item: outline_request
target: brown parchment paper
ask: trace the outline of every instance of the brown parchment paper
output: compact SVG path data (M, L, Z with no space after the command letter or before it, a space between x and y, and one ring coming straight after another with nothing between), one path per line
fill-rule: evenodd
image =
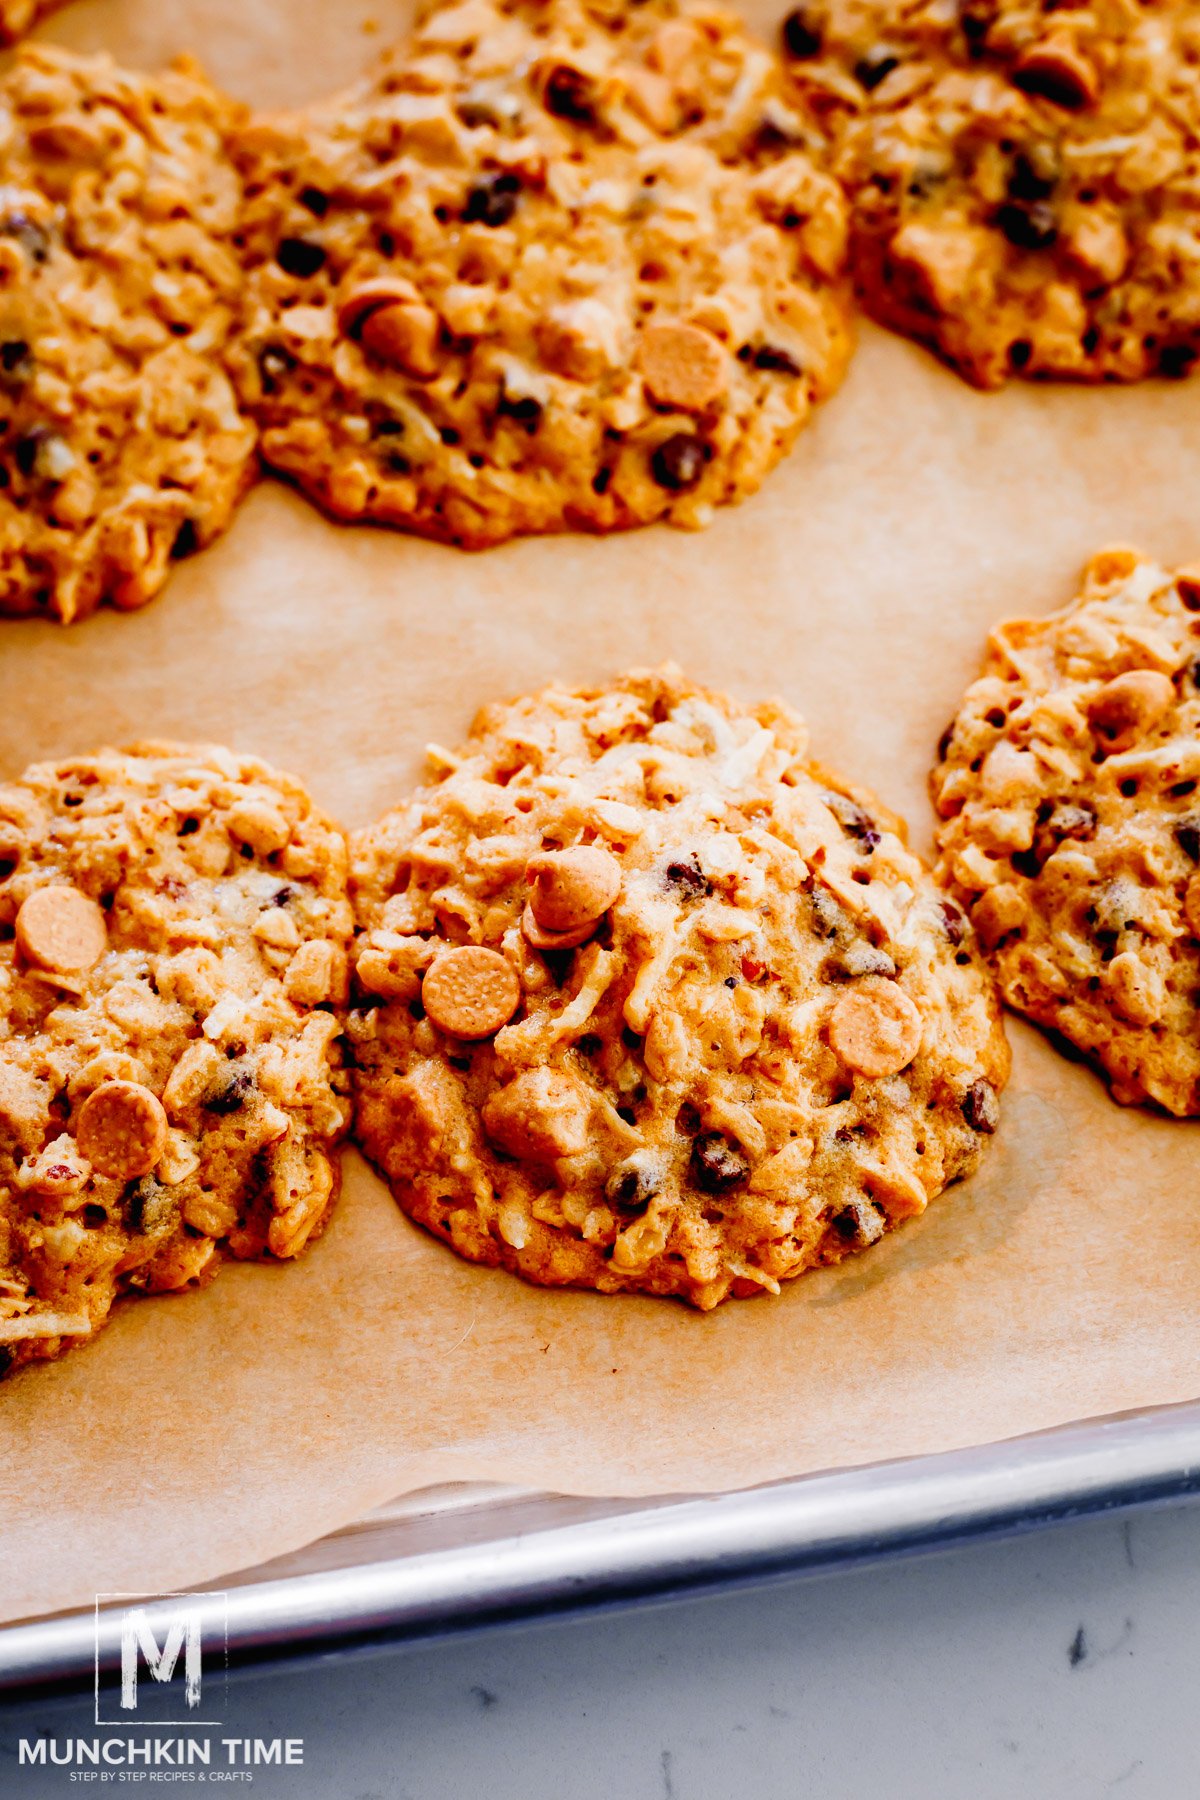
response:
M349 1151L342 1204L328 1235L295 1267L230 1266L208 1292L127 1304L93 1346L0 1386L0 1618L88 1603L97 1590L179 1589L294 1548L399 1493L433 1481L482 1478L609 1496L722 1489L834 1466L980 1443L1082 1417L1200 1395L1200 1128L1116 1108L1094 1077L1014 1021L1015 1070L996 1142L979 1175L861 1258L802 1280L777 1301L736 1302L705 1318L672 1303L543 1292L462 1263L403 1219L379 1180ZM454 741L486 698L666 657L748 699L775 691L807 713L817 752L909 815L918 846L931 841L924 783L932 748L999 615L1064 603L1084 558L1105 541L1135 541L1168 562L1200 552L1200 383L1095 391L1014 386L1003 395L977 395L918 350L866 326L846 385L759 496L696 537L669 532L528 542L476 557L369 529L335 529L281 485L258 488L224 542L182 568L150 608L68 630L0 624L0 772L15 772L32 759L147 733L224 740L294 769L348 826L387 806L416 775L426 740ZM372 45L360 0L88 0L55 18L45 35L149 63L191 46L235 92L274 103L300 101L352 75ZM379 7L385 31L403 26L404 8Z

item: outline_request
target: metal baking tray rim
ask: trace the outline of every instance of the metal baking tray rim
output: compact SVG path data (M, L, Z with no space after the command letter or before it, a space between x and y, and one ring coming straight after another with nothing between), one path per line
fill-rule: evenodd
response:
M388 1510L313 1547L337 1546L336 1565L275 1576L292 1558L204 1586L225 1616L231 1667L459 1631L501 1622L749 1582L1027 1529L1080 1515L1177 1499L1200 1492L1200 1402L1099 1419L977 1448L828 1472L736 1492L649 1500L585 1500L461 1486L429 1496L409 1495L385 1532ZM120 1611L87 1609L0 1627L0 1691L89 1684L120 1663ZM445 1543L408 1554L379 1555L380 1545L423 1535L412 1526L439 1516Z

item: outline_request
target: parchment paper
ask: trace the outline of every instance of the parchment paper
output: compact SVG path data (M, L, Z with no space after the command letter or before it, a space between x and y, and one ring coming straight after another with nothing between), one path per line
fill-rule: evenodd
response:
M1092 1075L1014 1021L1015 1071L995 1145L980 1174L864 1256L795 1284L780 1301L736 1302L705 1318L672 1303L543 1292L463 1263L408 1223L355 1153L346 1154L344 1199L328 1235L295 1267L230 1266L207 1293L126 1304L95 1345L0 1386L0 1618L88 1603L96 1591L182 1588L293 1548L401 1492L437 1480L483 1478L609 1496L722 1489L832 1466L976 1444L1086 1416L1200 1395L1199 1128L1117 1108ZM0 772L16 772L32 759L147 733L224 740L294 769L349 826L388 806L416 775L426 740L454 741L486 698L667 657L746 698L777 691L808 714L817 752L909 815L918 846L930 845L924 781L934 744L1000 615L1062 604L1086 555L1106 541L1134 541L1168 562L1200 550L1200 383L1097 392L1015 386L1000 396L977 395L918 350L865 326L847 384L759 496L696 537L669 532L528 542L476 557L369 529L335 529L281 485L257 489L225 541L184 567L146 611L63 629L0 625ZM238 93L275 102L299 101L353 74L370 46L358 0L89 0L55 19L46 35L150 63L189 45Z

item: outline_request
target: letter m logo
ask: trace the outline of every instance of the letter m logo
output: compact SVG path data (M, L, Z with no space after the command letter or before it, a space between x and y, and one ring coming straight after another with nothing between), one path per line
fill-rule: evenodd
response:
M121 1636L121 1709L134 1713L137 1709L139 1656L144 1659L147 1672L156 1682L167 1683L173 1678L182 1650L184 1657L184 1694L187 1708L198 1709L201 1695L202 1651L201 1615L198 1607L183 1603L172 1608L169 1623L160 1649L145 1607L126 1609Z
M218 1724L219 1719L199 1718L206 1657L214 1664L219 1688L224 1686L227 1658L226 1596L220 1593L173 1593L157 1595L97 1595L96 1624L96 1723L141 1722L149 1723ZM119 1693L113 1679L119 1666Z

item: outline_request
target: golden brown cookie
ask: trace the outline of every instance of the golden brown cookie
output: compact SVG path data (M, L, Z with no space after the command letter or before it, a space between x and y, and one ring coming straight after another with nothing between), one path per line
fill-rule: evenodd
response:
M579 691L557 688L484 711L462 749L434 752L432 783L352 841L358 1001L347 1022L356 1070L358 1139L410 1214L471 1260L502 1265L534 1282L679 1296L703 1308L763 1290L874 1242L975 1166L996 1119L1009 1061L993 989L976 956L967 922L904 844L901 824L872 798L809 762L803 724L777 703L750 709L695 687L670 668Z
M984 668L944 738L931 789L940 818L938 874L967 909L1009 1004L1064 1037L1103 1070L1118 1101L1152 1101L1177 1116L1200 1114L1200 678L1200 567L1173 574L1131 550L1102 551L1088 566L1079 598L1048 618L1010 620L992 632Z
M0 0L0 46L13 43L27 32L43 16L63 3L63 0Z
M1051 8L1028 0L886 0L806 0L786 20L783 39L796 89L841 144L841 168L853 195L855 272L866 306L880 321L931 345L976 385L996 388L1011 375L1068 377L1091 381L1188 374L1200 355L1200 241L1195 198L1200 176L1200 9L1184 0L1090 0L1090 4Z
M292 778L224 749L147 744L34 767L0 790L0 1360L4 1365L53 1356L94 1334L121 1293L174 1290L211 1279L223 1257L295 1256L322 1227L335 1198L338 1175L332 1153L350 1118L340 1036L350 929L344 840Z
M255 469L255 429L239 408L223 362L242 283L232 244L241 190L224 148L240 113L187 61L156 78L123 72L108 57L78 58L60 50L27 47L0 83L0 450L0 614L78 619L106 601L121 608L140 607L159 590L172 565L222 532Z
M241 397L261 425L263 456L339 518L380 520L474 548L533 531L624 528L662 518L686 527L706 524L715 505L752 493L841 375L849 349L844 298L845 206L838 185L799 147L734 163L725 159L728 116L718 105L689 124L690 60L647 69L674 99L657 125L633 96L599 9L468 3L431 12L412 41L348 93L303 115L251 124L238 155L248 194L243 243L250 276L247 326L234 360ZM668 23L694 37L682 11L657 5L646 26L646 56Z

